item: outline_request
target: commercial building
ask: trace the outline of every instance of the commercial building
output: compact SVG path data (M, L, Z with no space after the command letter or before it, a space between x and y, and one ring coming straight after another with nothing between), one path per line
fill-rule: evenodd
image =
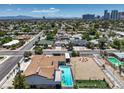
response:
M119 18L119 14L118 10L112 10L111 13L111 20L118 20Z
M110 12L107 11L109 10L104 10L104 12L103 19L106 20L124 20L124 12L120 12L117 10L113 10Z
M109 20L110 18L110 14L107 9L106 11L105 9L104 14L104 20Z
M81 17L85 20L94 20L95 19L95 15L93 14L85 14Z
M119 18L120 20L124 20L124 12L119 12Z

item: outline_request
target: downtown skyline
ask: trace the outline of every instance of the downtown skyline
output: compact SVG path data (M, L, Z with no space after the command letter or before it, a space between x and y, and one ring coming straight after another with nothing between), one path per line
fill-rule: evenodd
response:
M109 11L113 10L117 10L121 12L123 12L124 10L124 5L122 4L98 4L100 5L96 4L58 4L60 5L52 4L4 4L2 5L1 3L0 8L0 17L9 16L15 16L22 15L36 17L40 17L44 16L49 17L80 17L84 14L90 14L88 13L102 16L104 15L104 10L108 10Z

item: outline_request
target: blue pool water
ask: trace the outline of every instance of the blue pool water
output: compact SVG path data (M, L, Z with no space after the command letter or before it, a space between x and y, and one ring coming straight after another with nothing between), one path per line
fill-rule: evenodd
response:
M61 80L62 78L61 83L62 87L73 87L73 81L72 77L71 68L68 66L61 66L58 68L62 71Z

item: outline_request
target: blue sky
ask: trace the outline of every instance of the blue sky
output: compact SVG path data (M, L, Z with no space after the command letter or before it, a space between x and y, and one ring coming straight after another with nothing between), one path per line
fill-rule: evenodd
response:
M110 11L116 9L120 11L124 11L124 4L119 4L115 5L111 4L104 4L106 5L102 4L13 4L15 5L11 4L4 4L2 5L1 3L0 8L0 16L11 16L24 15L38 17L46 16L47 17L81 17L82 14L86 14L89 13L99 15L103 15L104 11L105 9L106 11L106 9Z

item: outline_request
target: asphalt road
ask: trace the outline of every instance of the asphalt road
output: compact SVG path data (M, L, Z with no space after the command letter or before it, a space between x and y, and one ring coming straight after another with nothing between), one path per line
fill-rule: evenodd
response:
M20 61L22 57L12 57L7 60L5 61L7 62L3 62L0 66L0 81L6 76L17 63L18 62Z
M9 50L11 51L7 50L9 51L0 51L0 55L5 55L14 56L18 56L23 55L25 51L13 51Z
M30 42L20 49L22 51L14 51L16 52L12 51L0 51L1 55L3 54L1 53L5 54L9 53L11 55L17 55L21 54L22 56L15 56L10 58L4 62L0 65L0 81L10 72L19 61L23 58L23 57L22 53L23 54L25 50L30 50L33 46L34 43L36 43L34 42L38 40L38 37L43 33L39 33L35 38L30 41Z

